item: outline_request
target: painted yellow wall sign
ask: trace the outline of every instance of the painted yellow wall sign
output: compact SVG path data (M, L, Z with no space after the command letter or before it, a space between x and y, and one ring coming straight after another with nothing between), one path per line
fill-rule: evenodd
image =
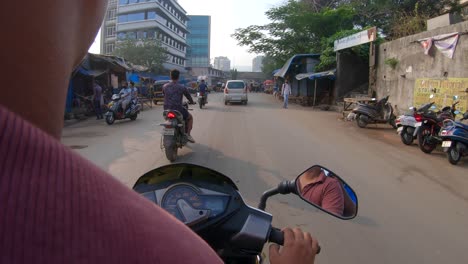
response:
M468 78L457 78L437 79L423 78L421 79L417 79L415 85L413 102L415 107L418 107L429 102L435 102L435 104L439 110L446 106L452 105L454 101L453 98L456 94L460 102L457 106L457 109L462 113L456 117L461 117L468 107ZM434 98L430 99L430 94L434 94Z

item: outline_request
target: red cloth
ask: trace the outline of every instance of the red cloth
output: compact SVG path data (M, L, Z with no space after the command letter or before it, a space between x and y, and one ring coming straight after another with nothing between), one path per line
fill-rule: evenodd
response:
M54 139L0 105L0 263L49 263L65 264L82 263L143 263L147 264L162 263L221 263L215 252L200 238L183 224L149 201L143 198L91 163L77 155Z
M344 205L344 194L339 181L331 177L327 177L322 171L319 177L320 177L318 181L314 183L308 184L302 189L302 196L307 200L321 207L325 210L341 216L343 215Z

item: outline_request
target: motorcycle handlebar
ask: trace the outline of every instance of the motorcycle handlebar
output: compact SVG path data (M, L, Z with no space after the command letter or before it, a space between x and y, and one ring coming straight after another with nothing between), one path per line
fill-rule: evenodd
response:
M279 245L283 245L284 243L284 232L279 229L272 227L270 233L269 238L268 240L273 243L275 243ZM316 254L319 254L321 251L321 247L319 246Z
M270 232L269 239L268 239L270 242L275 243L279 245L283 245L284 243L284 234L281 230L276 228L272 228Z

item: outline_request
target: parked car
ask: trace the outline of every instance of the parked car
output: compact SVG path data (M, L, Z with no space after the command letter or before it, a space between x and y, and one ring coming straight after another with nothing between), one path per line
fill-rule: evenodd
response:
M247 86L245 82L241 80L228 80L226 84L224 90L224 102L226 106L229 103L236 102L241 103L245 105L248 103Z

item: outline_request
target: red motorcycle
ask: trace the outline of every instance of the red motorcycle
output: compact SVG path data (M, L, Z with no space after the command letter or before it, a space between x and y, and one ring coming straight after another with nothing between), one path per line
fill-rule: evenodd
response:
M440 131L443 126L443 121L449 119L453 120L455 115L456 105L460 102L458 101L451 106L444 107L440 112L436 113L429 111L422 113L422 119L421 126L418 130L418 139L419 147L423 152L428 154L432 152L442 141L439 135Z

